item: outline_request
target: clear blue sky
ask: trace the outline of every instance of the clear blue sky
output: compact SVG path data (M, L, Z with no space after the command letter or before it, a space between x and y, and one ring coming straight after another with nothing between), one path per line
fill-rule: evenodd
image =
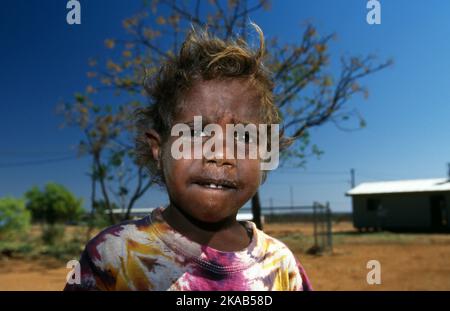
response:
M309 204L313 201L330 201L333 210L350 210L350 200L343 195L349 188L350 168L356 168L356 183L372 180L445 177L446 163L450 161L450 2L441 0L415 1L402 0L382 1L382 24L374 26L366 23L365 0L335 1L331 0L297 1L274 1L271 11L254 14L251 19L260 25L267 36L278 36L284 41L300 40L302 21L311 21L321 33L337 33L337 39L331 43L332 69L336 71L340 54L363 55L374 52L381 58L394 58L394 66L362 81L370 90L369 100L356 96L351 102L363 114L368 124L365 129L354 132L342 132L331 124L312 131L313 141L326 153L319 159L310 159L305 170L282 170L272 173L262 189L262 205L268 205L271 197L275 206L290 204L290 186L293 190L294 204ZM62 183L79 196L89 197L88 159L76 159L37 165L23 165L24 162L62 158L76 154L72 148L81 139L76 129L59 129L62 119L55 114L55 106L60 99L70 99L74 92L84 89L87 84L88 58L108 55L103 43L104 38L120 37L123 33L121 21L139 9L142 1L106 1L98 0L82 1L82 25L72 26L66 24L66 0L37 1L14 0L2 2L0 10L0 196L9 195L20 196L33 185L42 185L49 181ZM138 207L165 204L166 196L158 190L152 190L138 203Z

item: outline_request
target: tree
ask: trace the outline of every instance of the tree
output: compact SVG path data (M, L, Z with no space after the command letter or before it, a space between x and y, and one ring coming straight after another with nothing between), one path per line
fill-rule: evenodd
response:
M84 212L82 205L82 199L76 198L71 192L61 185L53 183L48 183L42 191L38 187L34 187L27 192L26 192L25 196L27 200L26 207L31 213L34 221L43 222L47 224L53 225L58 222L73 221L78 221Z
M24 232L29 228L30 222L30 213L25 207L25 203L23 199L18 199L10 197L0 198L0 236L4 237L16 233L20 233Z
M80 127L84 136L77 147L80 155L89 154L92 158L92 166L89 175L91 179L91 217L95 214L95 208L101 200L107 210L111 224L116 222L112 207L119 206L125 219L129 218L131 210L136 202L149 188L153 184L153 180L148 175L143 168L137 168L134 164L134 148L124 141L130 141L129 137L133 129L132 113L139 106L139 102L132 100L115 109L110 105L95 105L93 101L83 94L76 94L74 103L65 103L59 107L59 111L64 115L66 125ZM100 186L101 199L96 197L97 184Z
M266 64L274 75L276 101L284 121L284 131L293 138L294 144L282 154L282 163L304 164L306 157L322 153L310 140L309 130L332 121L339 129L348 130L364 127L365 122L356 108L351 108L348 101L358 94L368 95L367 89L360 84L360 79L390 66L391 60L377 62L373 54L366 57L341 57L341 73L336 78L327 73L330 58L328 47L334 35L320 35L313 25L308 24L303 30L300 40L287 44L280 44L276 38L269 38L266 53ZM122 39L107 39L104 44L115 52L110 53L115 57L106 60L105 66L99 66L96 60L89 61L95 71L88 72L88 76L96 79L98 85L86 87L86 98L100 91L111 91L116 95L127 100L119 104L113 118L126 119L131 107L137 107L146 103L142 82L146 75L153 75L165 60L174 56L180 45L181 41L192 26L207 27L211 33L227 40L237 34L246 39L250 15L259 10L270 10L269 0L252 1L248 0L209 1L157 0L145 1L142 10L135 15L123 21L123 25L127 32L127 37ZM132 157L132 146L126 142L126 134L132 133L133 129L129 124L124 127L112 127L103 138L101 146L103 150L114 150L113 144L121 145L124 151ZM69 116L95 114L99 108L89 100L78 101L66 110ZM135 171L139 179L138 185L135 196L129 202L138 200L152 184L150 179L146 184L141 182L146 178L140 175L145 173L140 168L131 166L131 171ZM108 206L109 197L101 180L105 174L98 168L107 168L97 163L93 168L92 179L100 181L104 201ZM252 210L257 227L263 227L260 220L261 208L258 192L252 200ZM95 148L87 148L96 163L106 154ZM345 124L355 119L359 122L356 127L348 128ZM104 120L94 120L93 127L102 124ZM84 131L88 126L82 122L76 122ZM111 135L117 128L122 135ZM85 137L92 137L88 129Z

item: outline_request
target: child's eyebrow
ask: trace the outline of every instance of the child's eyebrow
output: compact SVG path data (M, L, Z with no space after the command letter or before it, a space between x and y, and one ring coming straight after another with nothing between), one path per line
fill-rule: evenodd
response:
M230 121L232 122L227 124L234 124L232 125L239 124L246 125L253 124L257 124L257 123L245 120L241 120L233 119ZM205 126L209 124L216 124L218 123L217 120L213 120L208 118L209 117L202 117L202 125ZM195 125L194 120L189 120L191 121L181 122L183 123L191 127L192 127Z

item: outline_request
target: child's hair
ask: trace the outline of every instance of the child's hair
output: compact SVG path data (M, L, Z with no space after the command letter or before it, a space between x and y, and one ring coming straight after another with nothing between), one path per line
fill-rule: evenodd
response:
M163 185L163 181L154 159L145 133L151 128L157 131L163 141L168 138L171 132L173 117L183 103L182 98L186 93L196 82L217 79L244 79L250 82L255 88L261 100L261 122L268 124L278 124L281 120L278 108L274 103L273 92L274 85L271 74L263 64L263 60L265 48L263 32L256 24L252 23L259 35L260 42L259 49L253 51L242 38L225 40L210 35L206 30L196 30L192 28L185 40L178 55L167 60L162 66L157 74L151 79L145 79L144 86L150 98L150 105L137 111L137 117L136 156L137 164L147 168L156 181ZM280 137L280 149L287 144L281 130Z

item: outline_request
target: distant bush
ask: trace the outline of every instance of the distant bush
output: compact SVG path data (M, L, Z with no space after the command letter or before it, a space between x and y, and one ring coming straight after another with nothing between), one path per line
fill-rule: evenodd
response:
M64 238L65 228L63 225L57 224L54 224L50 225L45 225L43 228L42 235L42 239L44 243L50 245L54 245L62 242L63 238Z
M53 183L48 183L42 191L38 187L34 187L25 194L27 201L26 207L32 214L33 220L47 223L48 224L54 224L58 222L78 221L84 213L84 209L82 207L82 200L75 197L71 192L61 185Z
M51 246L47 246L47 248L42 253L42 254L50 256L57 259L63 260L67 260L79 257L84 247L84 243L83 243L76 239L71 239L63 243L59 243Z
M108 216L108 210L107 210L105 202L102 200L100 200L95 202L94 209L89 215L88 224L93 227L100 228L104 228L109 226L112 225ZM112 208L115 209L119 209L119 207L114 203L110 203Z
M36 249L34 244L30 241L26 240L24 241L17 239L16 240L12 239L13 240L0 240L0 260L2 256L3 257L23 256L27 256L33 253Z
M30 223L30 212L26 209L24 200L10 197L0 198L0 236L3 238L7 238L13 235L20 234L25 232L29 229Z

